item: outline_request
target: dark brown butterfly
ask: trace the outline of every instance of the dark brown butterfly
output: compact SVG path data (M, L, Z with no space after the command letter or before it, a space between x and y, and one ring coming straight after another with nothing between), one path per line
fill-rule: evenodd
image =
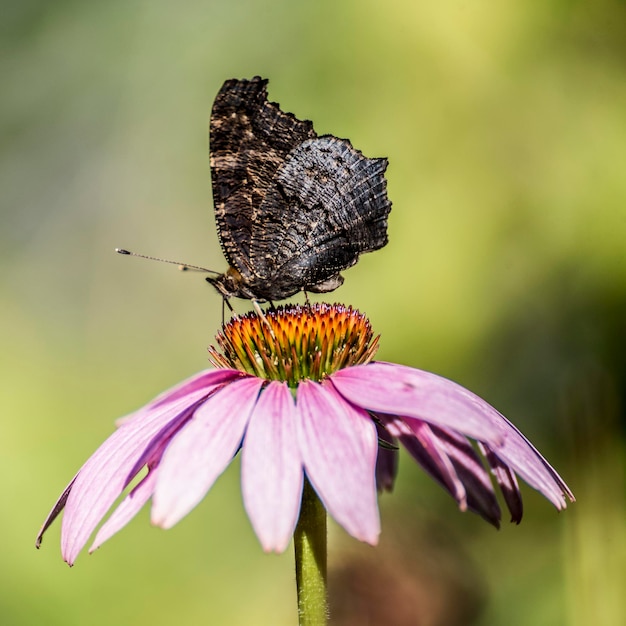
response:
M215 98L210 121L210 159L214 205L219 239L230 268L216 278L206 278L226 298L235 297L263 301L281 300L301 291L330 292L344 282L339 272L355 264L360 253L376 250L387 244L387 218L392 206L386 195L386 159L367 159L346 140L329 135L317 136L310 121L299 121L293 114L282 112L277 104L267 101L267 80L256 77L250 80L227 80Z

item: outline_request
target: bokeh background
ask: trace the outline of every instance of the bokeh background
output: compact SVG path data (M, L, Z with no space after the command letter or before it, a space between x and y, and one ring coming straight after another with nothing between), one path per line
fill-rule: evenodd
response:
M526 515L520 527L504 523L499 533L472 514L461 514L451 500L403 455L395 494L381 496L383 534L377 550L360 544L330 524L330 559L334 624L615 626L626 622L625 436L626 355L626 4L613 0L487 1L483 0L298 2L275 0L56 2L3 0L1 7L0 187L1 397L0 623L10 625L295 624L296 616L292 554L263 555L243 510L236 461L195 511L169 532L150 527L147 510L93 556L82 555L71 570L60 560L58 523L36 552L33 538L52 503L79 466L112 431L114 420L207 364L207 348L221 320L221 301L200 276L113 254L116 246L225 270L213 220L207 148L208 115L214 97L225 78L269 76L270 98L325 132L348 138L368 156L389 156L390 244L346 272L346 285L326 299L350 303L367 312L381 338L380 358L427 369L454 379L491 401L524 431L569 482L579 501L562 514L525 486Z

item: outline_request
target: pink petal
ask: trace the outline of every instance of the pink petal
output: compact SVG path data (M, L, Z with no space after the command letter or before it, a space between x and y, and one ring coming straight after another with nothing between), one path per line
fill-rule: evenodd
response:
M429 372L391 363L375 362L367 365L346 368L333 373L331 380L341 394L356 405L378 412L417 418L456 430L476 439L502 442L505 436L500 414L471 392L453 382Z
M454 382L428 372L390 363L376 362L367 365L350 367L336 372L330 378L340 394L356 405L372 411L420 419L442 427L451 429L488 444L501 459L521 476L526 482L539 491L559 509L566 508L565 494L573 501L573 495L562 479L524 436L502 415L482 399Z
M102 518L135 475L140 468L133 470L146 448L153 444L154 439L159 439L163 430L170 432L173 424L183 421L188 417L189 407L206 395L208 389L202 389L188 396L158 408L122 426L109 437L86 462L77 475L72 486L66 503L62 526L61 543L63 558L71 565Z
M105 542L130 522L152 496L156 482L157 469L150 469L148 473L142 480L125 498L107 520L100 528L88 553L92 553L97 549Z
M118 427L125 423L150 411L155 408L202 389L213 390L217 385L230 383L233 379L242 377L242 372L231 369L219 369L217 370L205 370L190 377L184 381L160 394L149 403L140 409L116 420L116 424Z
M330 384L320 384L304 380L299 384L297 392L298 439L307 476L328 512L350 534L358 539L376 545L380 531L376 489L375 470L377 451L377 439L375 426L367 413L346 403Z
M175 436L163 454L153 500L152 523L167 529L174 525L200 502L217 478L227 467L240 445L248 421L264 381L254 376L234 381L206 400L195 412L193 417Z
M246 432L242 455L242 489L245 508L264 550L280 552L285 550L292 536L298 519L303 485L303 470L296 435L296 406L291 392L285 383L271 382L262 392L250 419Z

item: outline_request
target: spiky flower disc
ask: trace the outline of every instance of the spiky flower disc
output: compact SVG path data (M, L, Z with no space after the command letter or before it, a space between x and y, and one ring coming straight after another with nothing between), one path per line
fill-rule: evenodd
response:
M377 350L379 337L374 337L370 323L366 316L349 306L319 303L311 305L288 305L269 310L261 317L252 312L230 320L216 337L219 350L212 346L209 350L211 362L218 368L233 368L264 379L285 381L293 388L302 380L307 379L319 381L342 368L369 363Z

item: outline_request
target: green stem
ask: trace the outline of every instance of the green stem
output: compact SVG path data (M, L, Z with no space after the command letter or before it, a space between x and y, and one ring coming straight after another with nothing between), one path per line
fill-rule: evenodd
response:
M326 511L314 490L305 477L300 516L294 535L295 558L299 621L300 626L326 626L328 617L327 602L327 544Z

